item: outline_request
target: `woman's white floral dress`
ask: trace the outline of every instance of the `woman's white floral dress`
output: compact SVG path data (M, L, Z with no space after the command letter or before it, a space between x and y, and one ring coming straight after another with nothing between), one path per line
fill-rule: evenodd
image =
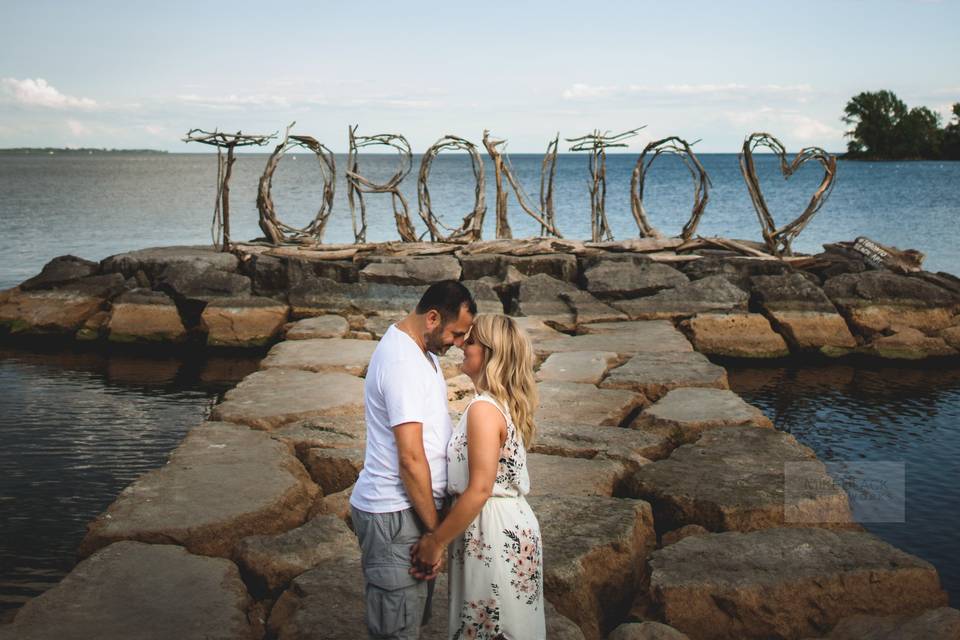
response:
M541 535L538 522L525 498L530 486L524 446L507 410L489 395L478 394L470 404L480 401L492 402L504 415L507 425L507 436L500 453L499 464L492 495L476 518L449 547L449 563L450 607L449 634L452 640L505 638L512 640L532 640L546 638L543 602L543 573ZM469 479L466 420L468 406L453 433L447 449L448 493L459 496L467 487Z

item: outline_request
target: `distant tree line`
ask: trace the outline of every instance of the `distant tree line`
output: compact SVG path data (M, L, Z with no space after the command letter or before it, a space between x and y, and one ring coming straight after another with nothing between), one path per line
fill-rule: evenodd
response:
M908 109L906 104L890 91L882 90L875 92L862 92L849 101L844 110L843 122L854 127L844 135L850 137L845 158L887 160L920 159L945 160L960 160L960 103L953 104L951 121L943 128L939 114L924 106Z

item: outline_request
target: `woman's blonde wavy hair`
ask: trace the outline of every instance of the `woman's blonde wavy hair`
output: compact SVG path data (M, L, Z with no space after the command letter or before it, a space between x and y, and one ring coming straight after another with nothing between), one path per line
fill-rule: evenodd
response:
M480 314L475 317L470 336L484 348L483 364L478 382L478 391L485 391L507 408L516 428L519 432L525 447L529 447L533 440L535 431L534 412L538 404L538 392L533 373L534 355L530 339L511 317L498 314Z

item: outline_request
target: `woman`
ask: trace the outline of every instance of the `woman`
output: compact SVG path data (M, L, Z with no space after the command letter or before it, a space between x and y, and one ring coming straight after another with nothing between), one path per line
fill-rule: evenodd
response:
M448 515L433 532L426 533L412 550L413 565L435 568L449 544L449 634L452 639L471 638L545 639L543 596L542 546L538 523L524 496L530 491L525 452L534 434L533 412L538 400L533 374L533 352L528 338L511 318L501 315L478 315L464 344L461 370L472 379L477 392L454 431L447 450L448 492L456 499Z

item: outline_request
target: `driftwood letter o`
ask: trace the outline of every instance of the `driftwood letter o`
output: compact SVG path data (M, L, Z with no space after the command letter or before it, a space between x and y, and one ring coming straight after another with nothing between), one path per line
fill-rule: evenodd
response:
M663 237L663 234L650 224L643 202L645 179L651 165L661 154L674 154L679 156L690 173L693 180L694 192L694 201L690 217L681 232L680 237L685 241L690 239L697 227L708 202L710 181L707 173L687 142L681 138L673 136L649 143L642 152L633 171L631 181L631 204L632 212L639 229L641 237Z
M450 242L463 241L469 242L480 239L486 210L484 165L475 145L464 139L451 135L447 135L440 139L424 153L421 163L418 182L418 195L419 213L428 228L432 241ZM455 229L446 226L437 218L432 209L428 184L429 173L434 159L444 149L464 149L470 154L475 182L475 202L473 210L463 218L462 224ZM447 236L442 232L440 226L447 230Z

